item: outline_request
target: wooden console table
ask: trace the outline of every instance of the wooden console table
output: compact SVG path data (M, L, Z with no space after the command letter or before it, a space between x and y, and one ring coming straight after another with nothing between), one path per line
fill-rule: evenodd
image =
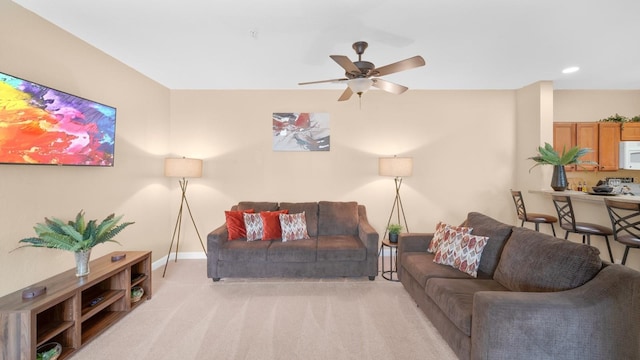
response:
M22 299L22 290L0 297L0 359L36 360L36 347L49 342L57 342L63 345L62 359L69 356L147 299L151 298L152 291L151 272L151 251L126 251L112 253L90 262L90 274L83 277L76 277L74 268L30 286L46 286L46 293L31 299ZM133 303L130 296L132 286L141 286L144 290L144 296L140 301ZM126 253L126 258L112 262L111 256Z

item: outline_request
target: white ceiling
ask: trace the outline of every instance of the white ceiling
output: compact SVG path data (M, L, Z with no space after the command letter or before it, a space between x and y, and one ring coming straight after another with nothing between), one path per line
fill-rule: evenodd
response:
M300 89L298 82L340 78L344 72L328 55L348 55L353 61L357 58L351 46L354 41L363 40L370 44L362 58L372 62L378 67L416 55L424 56L427 66L386 76L385 79L416 89L516 89L540 80L553 80L555 89L640 89L639 0L311 0L12 0L149 77L172 89ZM304 88L343 88L343 84L306 85ZM578 65L582 70L573 74L562 74L561 69Z

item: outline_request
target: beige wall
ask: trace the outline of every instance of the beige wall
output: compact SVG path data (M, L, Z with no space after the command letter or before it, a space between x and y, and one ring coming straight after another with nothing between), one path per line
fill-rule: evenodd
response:
M224 222L223 211L242 200L290 201L355 200L366 205L372 225L383 235L395 195L393 178L377 176L377 158L381 156L410 156L414 158L414 175L404 179L401 193L408 226L411 231L432 231L437 221L442 219L455 223L462 222L468 211L481 211L509 222L511 213L508 191L513 179L515 108L514 91L410 91L399 97L373 90L363 96L361 110L357 101L337 102L340 91L303 90L294 91L171 91L171 151L177 155L206 158L204 178L192 180L189 194L200 228L208 230ZM326 112L330 113L331 152L272 152L271 113L276 112L308 112ZM199 244L191 240L184 248L197 251Z
M358 101L336 102L342 90L242 91L186 90L170 91L11 2L0 0L0 70L117 107L116 165L112 168L91 168L0 165L0 212L0 296L74 266L72 254L46 249L22 249L9 253L21 238L32 235L32 226L46 216L70 217L83 208L92 217L103 217L114 211L137 223L119 236L123 247L111 243L94 248L94 257L118 250L151 249L156 261L166 255L179 203L178 181L162 177L162 159L168 155L204 158L204 177L190 180L188 199L202 237L224 221L223 211L240 200L303 201L330 200L356 200L366 205L373 225L382 235L394 197L393 179L377 176L377 157L396 155L414 157L414 175L405 179L401 191L409 229L414 232L431 232L438 220L460 223L469 211L480 211L506 222L515 223L512 201L507 190L530 182L528 167L521 164L538 141L528 140L519 145L522 129L535 129L540 142L552 140L542 122L548 122L550 83L541 82L519 91L443 91L411 90L400 97L374 90L364 95L360 109ZM330 113L331 152L274 152L271 148L271 113L290 112L326 112ZM190 224L185 222L180 251L201 253L200 245ZM586 101L580 96L570 101L570 91L560 100L555 95L551 100L553 110L573 114L574 103ZM602 99L602 106L608 109L619 105L614 91ZM547 188L546 179L526 186Z

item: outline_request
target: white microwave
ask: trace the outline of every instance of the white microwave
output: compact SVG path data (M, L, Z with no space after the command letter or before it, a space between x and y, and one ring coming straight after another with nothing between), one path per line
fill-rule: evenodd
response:
M619 156L619 168L622 169L636 170L640 170L640 141L621 141L619 149L620 149Z

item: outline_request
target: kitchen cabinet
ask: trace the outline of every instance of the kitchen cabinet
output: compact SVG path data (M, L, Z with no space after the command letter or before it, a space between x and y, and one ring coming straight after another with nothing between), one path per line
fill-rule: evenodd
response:
M620 123L606 122L581 122L577 123L569 122L555 122L553 128L554 137L553 142L554 149L562 154L563 148L568 149L575 146L594 150L581 158L582 161L593 161L598 163L598 165L591 165L585 164L578 166L572 165L564 167L568 171L587 171L591 170L608 171L617 171L619 166L619 144L621 140L621 128ZM640 140L640 126L637 131Z
M598 169L601 171L617 171L619 168L619 147L621 136L621 128L620 123L606 122L602 123L599 123L598 136L599 142Z
M576 146L576 123L558 123L553 124L553 145L554 149L561 155L564 149L568 150ZM572 171L576 170L576 165L568 165L564 167L566 171Z
M619 140L626 141L640 141L640 123L636 122L631 122L633 123L626 123L622 126L621 135L621 139Z
M595 122L589 123L576 123L576 145L582 148L591 148L593 151L585 155L580 159L583 161L589 161L598 162L599 152L599 123ZM597 169L597 165L592 165L585 164L577 166L577 170L593 170Z

